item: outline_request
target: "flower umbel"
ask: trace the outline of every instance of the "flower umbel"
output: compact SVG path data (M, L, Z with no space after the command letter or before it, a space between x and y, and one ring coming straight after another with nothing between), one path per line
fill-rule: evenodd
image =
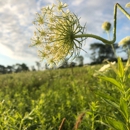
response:
M46 59L48 63L57 63L64 59L67 55L74 56L79 55L80 50L82 45L83 40L87 39L85 38L77 39L76 40L75 35L79 34L83 34L84 30L84 27L81 26L79 22L79 20L76 15L64 9L67 7L67 4L62 4L64 3L59 2L59 4L46 7L43 7L40 13L37 13L37 17L34 22L35 27L36 25L36 30L34 35L32 39L32 45L38 47L40 56L43 58L41 59Z
M118 46L119 45L120 46L124 46L124 47L128 45L130 45L130 36L128 36L124 38L119 42Z

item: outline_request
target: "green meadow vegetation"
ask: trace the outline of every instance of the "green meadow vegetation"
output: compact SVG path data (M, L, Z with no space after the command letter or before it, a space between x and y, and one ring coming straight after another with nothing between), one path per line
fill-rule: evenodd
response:
M39 72L27 72L14 74L0 75L0 115L1 115L0 122L0 130L25 130L23 129L31 130L49 130L54 129L52 130L57 130L63 118L66 119L63 126L63 129L72 129L76 120L79 115L89 109L89 103L95 100L94 90L97 89L97 83L92 81L97 80L92 75L95 67L86 67L82 67L74 68L73 75L71 70L69 69L48 70Z
M118 44L119 46L123 46L128 53L128 59L126 63L122 62L121 58L117 56L113 45L116 40L116 30L117 8L121 10L128 19L130 19L130 15L117 3L114 7L114 14L113 37L112 41L93 34L84 34L85 26L81 27L79 20L76 15L65 9L68 6L59 1L58 5L52 4L52 6L43 7L40 13L37 13L34 23L36 27L32 41L32 46L37 46L40 57L45 60L51 65L56 65L61 61L63 61L70 53L70 58L78 56L82 48L82 44L84 40L89 37L99 40L106 44L111 45L116 58L118 62L109 62L107 59L107 64L71 68L50 70L35 72L28 72L0 75L0 130L130 130L130 83L129 85L130 77L130 45L130 36L123 38ZM101 28L109 34L112 25L108 22L104 22ZM125 6L130 8L130 2Z
M127 94L126 99L122 98L120 90L114 86L119 86L119 84L113 81L120 78L110 69L105 75L114 79L112 80L106 78L107 81L104 81L103 77L99 77L95 76L96 70L100 69L102 65L97 65L95 66L91 66L77 67L73 68L73 74L71 68L62 69L41 71L35 72L28 72L0 75L0 130L116 130L129 130L130 126L130 121L125 119L129 118L130 110L130 89L129 80L130 76L122 83L128 86L124 89L127 90ZM121 69L121 66L115 65L117 68ZM116 123L115 127L112 123ZM127 71L128 74L130 71Z

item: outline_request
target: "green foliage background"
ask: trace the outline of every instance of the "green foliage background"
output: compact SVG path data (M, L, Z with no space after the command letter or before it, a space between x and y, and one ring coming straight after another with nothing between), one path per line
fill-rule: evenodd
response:
M73 130L79 117L82 113L86 113L85 114L78 127L78 130L112 130L102 123L103 117L107 115L111 115L116 112L116 110L102 101L100 97L96 93L99 91L103 93L106 93L115 97L118 98L119 92L115 90L112 84L106 82L101 80L94 76L95 70L97 70L102 66L97 65L95 66L77 67L73 68L73 72L71 69L64 69L50 70L35 72L25 72L21 73L13 74L0 75L0 130L58 130L63 118L65 118L62 128L62 130ZM111 71L106 74L111 77L116 77L115 73ZM129 81L127 81L126 84L129 85Z

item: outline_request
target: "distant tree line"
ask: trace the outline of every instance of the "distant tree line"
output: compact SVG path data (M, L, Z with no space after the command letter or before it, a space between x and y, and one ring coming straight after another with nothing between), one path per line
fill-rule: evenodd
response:
M70 68L78 66L80 67L84 65L84 57L81 55L78 56L74 59L76 59L74 63L74 61L69 62L67 58L64 59L64 60L58 68Z
M112 46L108 44L98 43L94 43L90 45L90 50L92 51L91 53L91 57L90 57L92 61L90 64L100 64L105 60L107 59L109 61L117 61L116 53L118 56L118 51L120 51L120 53L125 52L127 51L122 49L124 48L120 48L117 43L113 44L113 48ZM127 60L122 58L122 60L126 61ZM115 49L115 54L114 52Z
M6 66L2 65L0 65L0 74L4 74L15 73L28 71L36 71L35 67L33 66L31 66L31 70L30 70L28 66L24 63L20 64L18 63L16 64L11 66L11 65ZM79 66L83 66L83 60L84 60L83 56L78 56L76 59L77 62L70 62L70 64L66 58L64 60L58 68L65 68ZM43 69L41 66L41 63L37 61L35 62L36 64L38 72L39 71ZM45 63L45 65L44 69L47 70L45 69L50 69L48 65ZM56 68L55 65L52 69Z
M29 71L29 69L27 65L23 63L21 64L17 64L19 63L16 64L11 66L9 65L5 67L4 65L0 65L0 74L14 73L16 73L24 71Z

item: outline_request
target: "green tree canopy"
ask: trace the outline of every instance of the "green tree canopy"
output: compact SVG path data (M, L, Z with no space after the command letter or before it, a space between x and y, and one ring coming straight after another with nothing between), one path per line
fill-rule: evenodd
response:
M111 45L100 43L94 43L90 45L90 50L92 51L91 56L92 62L97 63L101 63L103 60L108 59L110 61L116 60L116 57L113 50L114 47L115 51L119 48L117 44L115 44L117 43L113 44L113 49Z

